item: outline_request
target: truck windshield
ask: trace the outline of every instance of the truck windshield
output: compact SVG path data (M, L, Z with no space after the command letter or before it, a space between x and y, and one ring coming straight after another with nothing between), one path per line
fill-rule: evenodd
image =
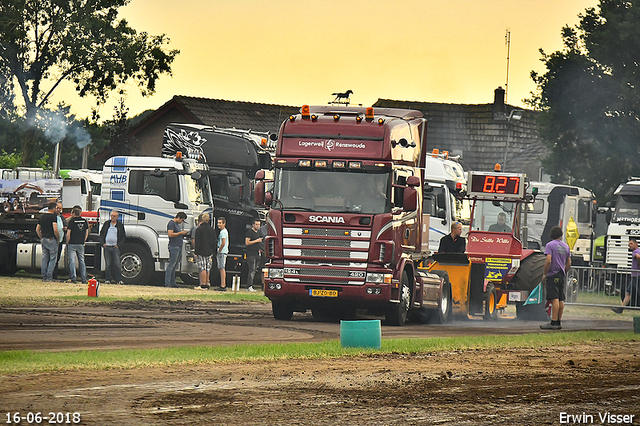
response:
M274 195L275 200L274 207L280 207L285 210L290 209L323 212L348 212L372 214L391 212L390 191L390 179L391 175L388 171L380 173L335 171L300 170L278 169L275 176Z
M511 233L517 204L515 202L503 201L476 200L474 208L471 229L478 231L487 231L494 232Z
M617 201L613 218L613 222L628 223L640 223L640 195L620 195Z
M209 184L209 180L208 176L203 177L197 180L193 180L190 175L185 175L185 180L189 201L193 203L202 203L209 204L211 201L211 193Z

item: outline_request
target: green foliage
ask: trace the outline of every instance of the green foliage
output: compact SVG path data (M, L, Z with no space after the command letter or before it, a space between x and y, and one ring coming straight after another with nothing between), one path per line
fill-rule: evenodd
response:
M527 102L543 112L540 118L541 135L553 152L543 163L546 172L552 174L554 182L570 182L593 190L601 203L609 200L615 187L630 176L640 174L640 164L637 160L640 147L640 79L638 58L640 54L640 1L600 0L598 9L589 8L580 17L580 22L575 28L567 27L562 28L563 50L548 54L541 52L546 71L542 76L532 71L532 79L537 83L537 91Z
M13 169L17 167L20 163L21 159L21 154L14 152L8 154L4 149L0 151L0 168L5 169Z
M130 82L136 83L143 95L153 94L159 77L163 74L171 74L171 65L179 51L167 50L168 40L167 35L152 36L144 32L139 33L129 26L125 20L118 20L118 9L127 4L128 0L0 0L0 77L5 76L5 85L0 78L0 88L6 92L5 98L11 98L14 82L25 106L25 115L28 131L24 133L22 144L23 164L29 165L34 163L34 149L37 145L37 118L39 111L47 105L52 94L62 81L72 82L80 96L94 96L98 104L104 103L112 91L123 87Z

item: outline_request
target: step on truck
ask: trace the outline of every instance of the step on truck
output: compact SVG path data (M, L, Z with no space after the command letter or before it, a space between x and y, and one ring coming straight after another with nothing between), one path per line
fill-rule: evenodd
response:
M159 281L152 279L153 272L164 272L169 259L167 224L180 211L186 212L187 218L183 224L185 230L192 229L197 223L198 216L202 213L212 213L212 204L209 183L208 166L193 159L183 158L181 152L170 158L126 156L112 157L105 162L102 174L103 178L100 211L100 227L109 220L111 211L118 211L126 233L126 240L124 246L120 248L122 277L126 284L151 284ZM189 240L185 238L178 272L185 276L198 273L194 252Z
M274 318L289 321L294 313L310 309L314 317L349 318L359 309L366 309L372 314L385 316L387 324L402 325L409 314L426 304L435 311L441 302L445 283L441 277L427 271L418 273L416 266L428 257L429 215L423 215L422 206L426 137L426 120L420 111L365 107L303 106L300 113L291 116L283 122L278 135L273 182L267 182L263 170L256 174L255 202L269 206L265 246L268 262L264 269L265 295L271 300Z

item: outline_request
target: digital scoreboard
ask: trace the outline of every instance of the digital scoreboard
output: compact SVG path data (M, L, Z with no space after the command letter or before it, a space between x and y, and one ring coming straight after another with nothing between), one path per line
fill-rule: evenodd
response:
M521 174L494 172L468 172L468 179L467 183L469 190L469 195L473 197L481 197L494 196L497 198L523 198L525 189L525 175Z

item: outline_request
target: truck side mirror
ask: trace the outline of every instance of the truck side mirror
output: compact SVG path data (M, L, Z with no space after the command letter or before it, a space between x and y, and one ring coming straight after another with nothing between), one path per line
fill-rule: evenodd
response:
M407 186L414 188L414 187L418 187L420 184L420 178L416 176L409 176L406 182Z
M417 210L417 202L418 198L417 196L417 192L415 188L409 187L411 188L405 188L403 196L403 209L406 211L413 211Z
M607 224L611 224L610 223L612 219L613 212L611 208L610 208L606 210L605 215L605 219L607 223Z
M254 193L254 201L256 205L259 205L264 206L265 204L265 182L260 180L257 180L255 184Z

